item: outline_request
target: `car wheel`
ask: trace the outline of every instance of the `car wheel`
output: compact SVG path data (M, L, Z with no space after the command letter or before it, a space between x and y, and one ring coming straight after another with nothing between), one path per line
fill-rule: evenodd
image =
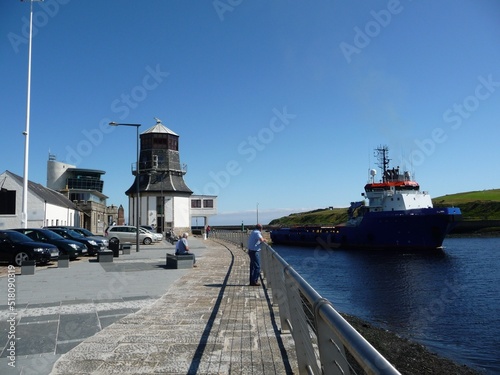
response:
M151 238L147 237L145 239L144 237L143 243L146 245L150 245L152 242Z
M16 266L21 266L23 262L28 260L30 259L29 255L25 252L20 252L16 254L14 258L14 262Z

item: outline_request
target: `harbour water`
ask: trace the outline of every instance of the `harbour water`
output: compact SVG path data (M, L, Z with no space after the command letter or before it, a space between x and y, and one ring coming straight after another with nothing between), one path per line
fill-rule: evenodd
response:
M486 374L500 374L500 238L447 238L444 243L444 251L422 253L410 252L401 253L377 251L331 250L274 245L274 249L290 264L324 297L330 300L338 311L357 316L371 323L423 344L430 350Z

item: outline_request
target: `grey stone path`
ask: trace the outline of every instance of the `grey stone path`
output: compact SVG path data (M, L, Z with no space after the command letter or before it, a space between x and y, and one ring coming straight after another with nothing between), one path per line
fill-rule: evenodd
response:
M15 279L15 305L12 311L7 307L8 285L8 278L4 276L0 277L0 374L49 374L56 360L63 354L76 347L85 340L111 324L126 316L152 304L166 292L172 284L190 270L165 270L165 254L174 250L173 246L167 243L141 247L141 252L135 252L133 247L131 254L114 258L112 263L97 263L94 258L85 257L75 262L71 262L69 268L58 268L57 263L44 267L38 267L34 275L21 275L18 267ZM206 248L201 240L194 238L191 246L198 257L202 260ZM13 333L15 338L15 353L14 362L10 357L11 348L9 335ZM11 319L15 319L15 326L10 323Z
M35 276L19 276L18 304L17 351L22 349L21 341L28 339L44 349L31 354L17 352L15 369L8 367L8 347L3 345L0 374L229 374L278 374L297 373L293 341L290 335L280 335L277 314L270 302L265 287L248 287L248 256L243 250L232 246L190 237L190 244L196 254L199 267L187 270L167 270L163 268L165 252L173 249L168 245L160 250L153 248L115 259L112 265L103 266L87 262L62 269L37 271ZM0 307L2 330L6 338L8 327L8 309ZM42 290L46 287L53 288L54 278L58 279L59 292L45 294ZM40 291L41 295L30 293L28 285ZM0 293L7 292L1 284ZM34 344L24 348L35 348ZM6 278L0 278L3 285Z

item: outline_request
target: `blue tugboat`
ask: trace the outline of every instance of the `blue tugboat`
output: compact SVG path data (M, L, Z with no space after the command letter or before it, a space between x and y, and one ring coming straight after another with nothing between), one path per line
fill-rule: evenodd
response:
M363 195L365 200L358 202L352 202L348 211L349 217L347 222L333 226L306 226L274 229L271 233L272 244L282 244L298 246L315 246L329 248L399 249L428 250L440 249L445 237L461 218L461 212L459 208L452 207L446 208L434 208L431 198L427 192L420 190L419 184L410 178L410 173L406 171L401 173L398 168L389 169L388 149L386 145L376 149L380 167L382 171L382 181L375 183L376 169L370 170L370 180L365 186Z

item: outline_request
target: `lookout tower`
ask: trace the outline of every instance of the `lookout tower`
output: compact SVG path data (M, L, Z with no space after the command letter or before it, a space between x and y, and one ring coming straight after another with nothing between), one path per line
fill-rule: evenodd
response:
M139 224L155 227L156 231L161 232L172 229L177 232L187 230L191 227L190 218L190 197L193 193L185 183L186 165L181 165L179 151L179 136L162 124L160 119L155 118L156 124L142 133L140 139L139 176L137 174L137 167L133 172L135 179L139 178L139 193L140 199L138 203L136 191L136 179L126 193L129 198L129 224L135 224L135 204L139 203Z

